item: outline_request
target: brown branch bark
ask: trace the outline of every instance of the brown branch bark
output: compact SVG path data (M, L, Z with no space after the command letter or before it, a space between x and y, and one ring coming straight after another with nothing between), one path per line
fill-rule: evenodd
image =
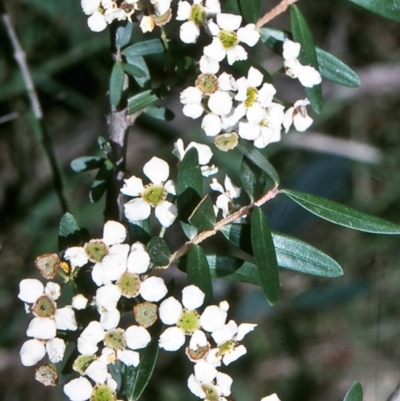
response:
M256 29L260 28L275 18L279 15L286 11L288 7L298 1L299 0L282 0L278 5L259 19L256 24Z

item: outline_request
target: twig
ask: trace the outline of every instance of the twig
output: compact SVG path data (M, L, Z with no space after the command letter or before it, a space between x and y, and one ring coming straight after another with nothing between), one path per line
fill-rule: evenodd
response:
M67 210L67 203L63 191L63 187L61 175L57 162L51 138L43 121L43 114L39 99L34 85L30 71L27 64L25 54L21 46L10 18L6 12L3 2L0 0L0 14L10 40L14 53L14 57L20 69L25 85L33 113L41 132L42 139L42 143L49 160L53 174L53 184L59 199L59 201L64 214Z
M256 24L256 29L258 29L287 10L288 7L298 1L299 0L282 0L278 5L259 19Z
M208 238L214 235L226 225L248 214L253 210L255 206L261 206L268 201L274 198L278 193L278 188L274 187L266 193L260 198L254 202L248 205L244 206L237 211L233 213L225 218L217 222L212 230L205 231L198 234L195 238L190 241L188 241L180 248L176 252L171 255L169 264L160 268L167 269L168 267L182 256L187 253L192 245L199 244Z

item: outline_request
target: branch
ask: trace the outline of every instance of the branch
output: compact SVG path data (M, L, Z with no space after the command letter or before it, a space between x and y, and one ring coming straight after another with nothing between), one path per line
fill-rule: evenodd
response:
M261 28L261 27L281 14L286 11L288 7L298 1L299 0L282 0L277 6L267 13L257 21L256 26L257 30Z
M58 165L51 138L43 121L43 114L39 99L36 91L30 71L27 64L25 54L21 46L10 18L6 12L3 2L0 0L0 14L10 40L14 53L14 57L20 69L25 85L32 110L41 132L42 142L44 148L49 160L53 174L53 184L59 199L59 201L64 214L68 209L66 200L64 195L61 174Z
M171 256L169 264L160 268L167 269L168 267L182 256L187 253L191 246L195 244L199 244L208 238L214 235L226 225L231 223L240 218L249 214L253 210L255 206L261 206L268 201L274 198L278 193L278 188L274 187L266 193L260 198L254 202L248 205L242 207L242 208L223 219L217 222L212 230L205 231L198 234L195 238L190 241L188 241L180 248L174 253Z

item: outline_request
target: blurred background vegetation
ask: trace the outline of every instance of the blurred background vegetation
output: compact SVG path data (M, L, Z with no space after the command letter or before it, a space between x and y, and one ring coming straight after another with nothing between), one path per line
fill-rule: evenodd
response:
M215 283L216 297L230 300L232 316L239 321L258 322L259 328L245 339L248 355L225 370L235 378L233 390L237 401L251 401L276 391L283 401L341 401L353 381L358 380L364 386L366 401L386 400L400 381L400 324L399 320L400 254L399 238L359 233L318 220L280 196L266 209L273 229L294 235L321 249L340 263L346 275L338 279L321 279L282 270L282 298L275 307L269 307L259 289L248 285L234 285L219 281ZM359 89L344 88L324 82L325 108L308 134L290 133L279 144L269 145L270 159L281 175L284 186L331 198L400 224L400 25L364 11L346 0L329 1L309 0L298 3L310 25L317 45L334 54L357 71L362 83ZM24 86L5 32L1 26L0 71L0 388L0 401L62 400L61 388L47 389L33 380L34 368L23 368L18 354L29 321L17 296L19 280L36 276L34 261L38 254L57 251L57 233L61 210L52 186L51 170L31 113ZM88 228L94 237L101 234L104 201L89 203L88 193L94 173L74 173L69 166L74 157L98 153L97 136L107 137L108 81L112 63L107 32L93 33L88 29L78 1L8 0L5 5L14 23L33 74L62 173L70 210L81 226ZM169 152L178 137L206 142L197 120L194 126L181 113L176 93L167 105L175 111L176 119L164 126L141 118L129 134L128 173L140 174L143 164L154 154L176 162ZM181 357L163 353L144 400L177 401L193 399L185 384L192 365ZM281 59L260 46L254 49L260 61L271 72L281 65ZM276 83L289 102L303 97L302 88L293 88L293 82L283 79ZM238 159L218 153L216 163L227 168L238 185ZM271 27L290 29L288 15L283 15L271 23ZM183 286L185 277L175 270L169 273ZM278 2L265 0L264 10L270 10ZM174 250L177 245L171 237L167 239ZM209 247L224 247L223 243L213 243Z

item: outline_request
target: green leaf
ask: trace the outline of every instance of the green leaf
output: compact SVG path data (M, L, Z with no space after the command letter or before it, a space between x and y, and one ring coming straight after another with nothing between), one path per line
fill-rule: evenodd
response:
M196 237L199 231L198 230L198 229L190 224L189 224L182 221L179 222L184 233L189 240L191 240ZM178 199L179 201L179 198Z
M224 5L222 9L223 13L229 13L234 14L241 15L241 11L240 9L238 0L227 0Z
M106 159L101 157L93 156L84 156L74 159L71 163L71 167L75 172L79 172L91 170L96 169L102 166Z
M360 80L357 74L347 65L333 55L318 47L316 47L316 53L320 72L322 77L336 83L350 87L356 87L360 85ZM266 44L270 48L279 54L282 54L282 45L285 38L290 38L290 35L286 32L271 28L262 28L259 30L262 42Z
M169 121L173 119L174 117L174 113L170 110L164 107L148 106L144 111L145 114L152 118L159 120L165 121Z
M240 0L240 6L244 19L249 23L256 23L259 18L261 14L262 4L262 0Z
M130 42L132 34L133 28L133 23L128 21L123 24L124 25L119 25L116 30L116 37L115 42L116 46L121 48L125 46Z
M189 218L189 222L200 231L205 231L213 229L215 224L216 218L212 202L208 194L201 201L193 212Z
M113 166L110 160L107 159L100 168L91 187L90 191L89 196L91 202L96 202L100 200L107 188L108 183L111 177Z
M356 230L372 233L383 234L400 234L400 225L390 222L380 218L363 213L349 207L321 197L293 190L284 189L284 190L279 191L285 194L305 209L321 218L336 224Z
M261 286L268 302L272 305L278 300L280 290L280 286L277 259L274 245L269 227L265 216L263 212L259 207L255 207L252 213L251 220L251 239L254 257L255 257L260 278Z
M360 383L356 381L353 384L349 390L346 394L344 401L363 401L363 391L362 387Z
M110 83L109 92L110 102L113 107L117 107L121 99L123 89L124 79L124 70L121 62L116 61L113 67L110 78Z
M82 240L81 231L73 215L69 213L65 213L60 220L58 237L59 247L59 252L71 246L75 246L80 244L81 240Z
M142 92L141 92L133 96L128 99L128 108L129 114L132 114L140 110L142 110L154 103L154 102L158 100L158 98L154 93L152 90L147 90Z
M277 186L280 180L277 172L270 162L266 159L262 153L249 142L244 140L240 140L237 147L239 151L255 164L259 167L274 181Z
M321 75L325 78L331 81L345 86L352 87L356 87L360 86L360 80L357 74L353 70L340 60L331 54L317 47L316 50L317 57Z
M294 40L302 45L299 57L299 61L304 65L310 65L318 70L318 62L313 38L312 34L304 17L299 8L295 5L291 5L291 26ZM306 90L307 96L313 109L317 113L321 113L323 101L322 96L322 89L320 84L310 88L305 88Z
M242 185L249 197L252 203L253 202L258 199L266 192L267 188L268 179L268 175L250 160L244 156L242 160L240 173Z
M128 230L129 234L130 242L133 243L138 241L144 244L148 243L150 241L151 237L151 228L149 223L149 219L144 219L146 220L139 221L134 224L128 222Z
M168 265L170 260L171 254L170 250L164 239L157 237L153 237L150 241L147 246L147 251L149 254L152 263L157 266L164 266Z
M125 72L133 77L139 86L143 87L149 82L150 78L150 73L148 69L147 65L143 57L133 57L131 58L127 57L127 64L123 62L123 67Z
M284 268L301 273L306 274L329 278L340 277L343 273L342 269L338 263L332 258L316 248L296 238L283 234L272 232L272 237L276 253L278 266ZM226 238L233 244L247 253L252 254L251 243L250 239L251 233L251 227L247 224L232 224L224 227L221 231Z
M190 284L196 285L198 287L205 293L205 301L208 305L213 302L213 291L210 271L207 259L205 254L201 247L197 245L192 245L188 253L186 264L186 270L188 282Z
M157 359L159 347L158 342L159 333L155 333L152 337L151 341L143 351L140 351L140 364L136 367L132 366L128 366L125 371L123 385L124 390L127 401L137 401L142 394L148 383L153 373Z
M152 40L143 41L129 46L122 51L122 54L127 57L132 57L143 56L147 55L163 53L164 51L164 47L160 39L150 39Z
M352 2L372 12L381 16L395 21L400 22L400 0L349 0Z

